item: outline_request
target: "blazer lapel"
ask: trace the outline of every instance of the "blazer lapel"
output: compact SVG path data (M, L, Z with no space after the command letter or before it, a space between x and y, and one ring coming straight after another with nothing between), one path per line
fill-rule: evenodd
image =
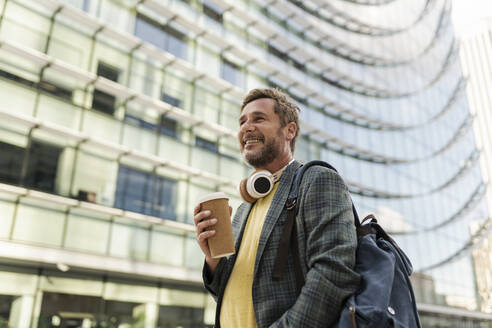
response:
M301 166L301 162L295 161L286 168L281 177L278 188L272 200L272 202L266 216L260 237L257 252L255 263L254 276L256 276L258 265L270 235L277 222L284 207L297 169Z
M243 207L238 219L239 221L239 227L237 231L234 231L235 246L236 254L238 253L244 230L248 217L253 205L252 203L243 203Z

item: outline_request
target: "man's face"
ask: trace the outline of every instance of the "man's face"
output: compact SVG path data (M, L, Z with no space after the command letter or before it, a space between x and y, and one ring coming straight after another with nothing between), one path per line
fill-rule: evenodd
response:
M240 149L246 160L249 164L256 168L264 167L290 150L289 140L286 139L285 132L286 127L281 127L280 119L274 111L275 100L267 98L260 98L249 103L244 107L239 119L239 127L238 138Z

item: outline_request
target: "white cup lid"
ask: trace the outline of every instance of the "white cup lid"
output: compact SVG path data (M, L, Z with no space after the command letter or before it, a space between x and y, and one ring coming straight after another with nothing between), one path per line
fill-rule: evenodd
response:
M202 197L198 200L197 204L200 204L204 202L216 199L229 199L229 197L223 192L215 192Z

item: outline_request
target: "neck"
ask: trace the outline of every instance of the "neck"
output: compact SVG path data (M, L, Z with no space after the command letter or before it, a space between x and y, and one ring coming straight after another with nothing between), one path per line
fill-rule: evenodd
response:
M273 174L274 173L280 170L290 163L291 162L293 158L291 154L288 154L288 155L281 158L278 158L263 167L255 167L256 170L262 169L266 170Z

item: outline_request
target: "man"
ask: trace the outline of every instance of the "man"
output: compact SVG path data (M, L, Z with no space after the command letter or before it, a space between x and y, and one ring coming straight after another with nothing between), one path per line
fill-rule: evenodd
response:
M240 328L255 327L328 327L336 321L341 311L344 300L358 288L359 276L353 269L355 264L356 235L350 199L346 185L335 172L323 167L315 166L306 171L300 186L298 199L299 209L296 221L298 244L305 281L301 294L297 297L292 257L288 260L282 280L272 280L272 272L286 216L285 204L296 170L301 164L293 159L293 152L299 131L298 114L299 108L278 90L264 89L254 89L245 97L241 109L238 137L240 149L246 161L257 170L263 169L273 173L282 172L280 179L268 195L252 204L244 203L239 207L232 223L236 246L236 255L220 259L211 258L207 240L216 231L204 229L215 226L216 220L210 217L210 211L200 211L200 207L196 206L194 219L197 233L197 240L205 256L203 275L205 286L217 300L216 326Z

